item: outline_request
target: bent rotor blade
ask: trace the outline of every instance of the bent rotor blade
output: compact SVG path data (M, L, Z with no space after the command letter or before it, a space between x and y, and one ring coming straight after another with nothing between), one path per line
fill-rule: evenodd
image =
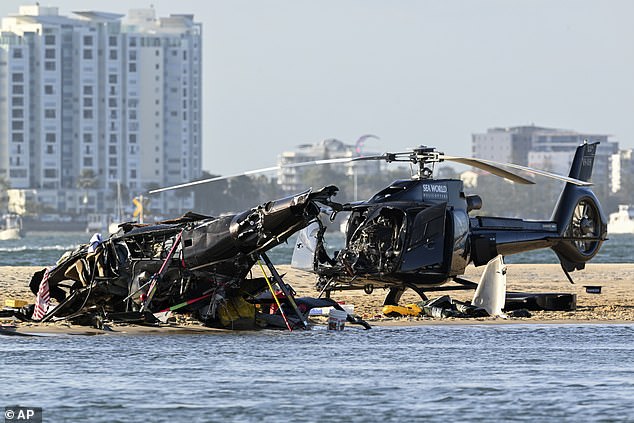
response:
M496 175L517 183L526 184L534 184L534 182L530 180L500 168L491 164L485 163L479 159L464 158L460 157L446 156L441 156L442 160L451 161L468 165L482 169Z
M487 169L482 166L492 166L505 172L500 166L521 170L526 172L539 175L553 179L558 180L580 186L589 186L593 185L592 183L542 170L511 163L502 163L483 159L467 158L448 156L443 156L443 160L453 161L470 165L487 170ZM530 183L535 183L531 181Z

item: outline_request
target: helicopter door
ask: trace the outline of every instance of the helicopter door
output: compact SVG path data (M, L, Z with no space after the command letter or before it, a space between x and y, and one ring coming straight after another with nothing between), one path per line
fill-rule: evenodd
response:
M422 210L416 215L410 228L410 232L409 241L402 260L400 268L400 272L410 272L416 270L425 270L438 271L442 270L444 260L446 203L442 203Z

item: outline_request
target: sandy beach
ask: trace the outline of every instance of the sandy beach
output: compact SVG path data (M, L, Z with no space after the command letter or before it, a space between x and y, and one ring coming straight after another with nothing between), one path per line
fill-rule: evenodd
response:
M368 295L360 291L333 292L332 298L354 305L356 314L374 325L458 324L561 323L634 323L634 264L622 264L588 264L584 271L572 273L575 285L568 282L559 265L551 264L507 264L507 291L573 293L577 295L577 310L569 312L535 311L530 318L514 318L510 319L486 318L459 319L455 318L433 319L425 317L387 318L380 313L386 291L379 289ZM24 267L0 266L0 304L4 305L5 299L22 299L31 303L35 300L27 285L31 276L40 267ZM284 280L292 285L299 296L318 296L314 286L315 276L311 273L292 269L289 265L277 266L280 273L285 275ZM70 325L63 322L44 324L24 323L5 320L1 323L17 325L19 329L33 332L48 331L61 331L80 334L94 334L103 332L87 327ZM155 328L126 326L117 328L121 332L127 333L150 332L170 333L179 332L214 332L219 330L202 327L191 319L181 318L177 327L167 327ZM446 292L429 292L427 297L432 298L445 294L462 301L471 299L474 291L450 291ZM469 267L464 277L477 282L484 269L484 265L479 268ZM400 300L402 305L420 301L419 297L409 289ZM585 285L602 286L601 294L586 293Z

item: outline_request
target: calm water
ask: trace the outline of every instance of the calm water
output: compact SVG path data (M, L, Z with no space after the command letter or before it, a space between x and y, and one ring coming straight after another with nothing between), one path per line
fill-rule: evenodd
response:
M347 327L343 332L329 332L321 327L305 332L266 331L215 335L142 336L78 336L27 338L0 337L0 377L3 381L2 403L43 408L44 421L150 421L154 422L189 421L339 421L343 422L402 421L634 421L634 341L634 325L585 325L531 326L527 325L441 326L377 328L367 331Z
M46 266L54 264L65 251L74 249L77 245L88 243L91 234L79 233L31 232L22 240L0 241L0 266L12 265L21 266ZM610 240L605 242L598 255L593 259L592 263L619 263L634 262L634 235L610 235ZM505 262L510 263L558 263L557 258L550 248L506 257ZM268 253L274 263L279 264L290 264L296 235L289 239L288 243L277 246ZM336 232L326 236L327 248L332 257L335 250L341 249L345 242L343 234Z

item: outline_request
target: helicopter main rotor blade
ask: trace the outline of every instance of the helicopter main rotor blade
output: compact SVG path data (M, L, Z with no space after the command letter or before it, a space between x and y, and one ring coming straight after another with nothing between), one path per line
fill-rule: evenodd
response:
M149 191L149 194L153 194L167 191L177 189L189 187L212 182L243 176L251 175L252 174L265 173L271 171L277 170L279 169L278 165L273 167L263 168L232 175L214 177L205 179L171 186L152 190Z
M178 189L185 188L202 184L244 176L254 175L278 170L282 169L309 166L351 162L361 158L362 157L347 158L325 159L312 161L293 163L280 166L275 166L252 170L236 174L221 176L170 186L149 191L149 194L153 194Z
M479 159L468 158L448 156L442 156L442 160L451 161L468 165L482 169L496 175L517 183L524 184L534 184L534 182L530 180L505 170L492 164L486 163Z
M533 183L533 182L513 174L500 168L502 166L520 170L530 173L535 174L580 186L591 186L592 183L561 175L546 171L511 163L502 163L484 159L467 158L450 156L443 156L444 160L452 161L470 165L486 170L494 174L498 173L489 170L485 167L491 166L498 170ZM499 175L500 176L507 178L507 176Z

